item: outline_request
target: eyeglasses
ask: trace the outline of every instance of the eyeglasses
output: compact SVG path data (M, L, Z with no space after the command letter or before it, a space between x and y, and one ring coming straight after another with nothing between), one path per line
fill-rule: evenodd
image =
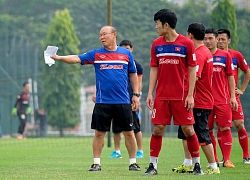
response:
M113 34L115 32L112 32L108 33L104 33L99 35L99 37L105 36L109 34Z

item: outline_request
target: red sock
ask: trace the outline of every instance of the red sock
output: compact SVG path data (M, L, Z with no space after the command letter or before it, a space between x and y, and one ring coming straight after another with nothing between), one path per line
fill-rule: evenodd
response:
M221 131L221 148L223 156L223 160L225 161L230 159L230 157L232 146L232 134L230 128L229 130Z
M217 139L220 149L222 149L221 146L221 131L219 130L217 130Z
M199 148L199 144L198 139L196 134L194 133L192 136L188 137L186 137L188 149L190 153L192 158L196 157L200 157Z
M246 130L247 129L243 129L239 131L238 132L238 139L240 144L243 151L243 158L249 157L248 148L248 134Z
M162 136L156 136L152 134L151 136L150 145L150 156L158 157L162 146Z
M216 149L216 141L214 136L213 131L210 131L209 133L211 140L211 141L213 145L214 152L215 162L219 162Z

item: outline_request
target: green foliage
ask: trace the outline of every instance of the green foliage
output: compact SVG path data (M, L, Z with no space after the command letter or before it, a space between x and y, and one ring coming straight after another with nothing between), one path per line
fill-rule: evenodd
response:
M222 28L228 29L230 30L232 42L230 44L230 48L235 49L237 49L238 41L237 29L236 12L235 6L231 3L231 0L215 0L214 3L215 7L211 15L211 25L212 27L217 29Z
M60 62L56 62L54 66L49 67L43 63L43 74L53 74L55 75L48 76L42 80L43 84L43 104L47 111L48 109L49 119L49 123L50 125L58 127L61 133L63 128L69 127L73 127L80 122L79 114L80 104L80 96L79 92L80 86L80 65L70 65ZM62 55L77 54L79 53L78 46L80 45L80 41L77 37L74 26L68 9L60 10L55 12L55 17L52 19L51 24L44 42L43 43L44 50L47 45L51 45L58 46L59 48L58 54Z

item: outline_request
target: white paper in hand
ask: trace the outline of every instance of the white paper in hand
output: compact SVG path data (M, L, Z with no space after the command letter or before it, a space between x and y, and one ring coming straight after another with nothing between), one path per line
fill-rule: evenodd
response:
M46 64L48 64L50 66L54 64L55 64L55 59L54 61L51 57L50 59L50 56L55 55L56 55L57 51L58 51L58 47L54 46L47 46L47 48L44 52L45 65Z

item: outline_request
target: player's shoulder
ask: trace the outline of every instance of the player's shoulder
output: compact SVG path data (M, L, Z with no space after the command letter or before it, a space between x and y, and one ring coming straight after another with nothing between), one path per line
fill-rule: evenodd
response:
M130 52L131 51L125 48L120 46L117 46L117 50L112 52L115 54L121 54L132 55L132 53Z
M153 40L153 44L156 44L161 43L165 41L165 37L164 36L160 36L158 37Z
M143 68L141 64L136 60L135 61L134 59L135 63L137 70L139 70L137 69L143 70Z
M199 47L195 50L195 54L198 56L204 57L205 59L208 58L209 59L213 57L213 56L209 49L204 45L203 45Z
M231 55L242 56L243 56L240 51L235 50L233 49L229 49L228 51Z

